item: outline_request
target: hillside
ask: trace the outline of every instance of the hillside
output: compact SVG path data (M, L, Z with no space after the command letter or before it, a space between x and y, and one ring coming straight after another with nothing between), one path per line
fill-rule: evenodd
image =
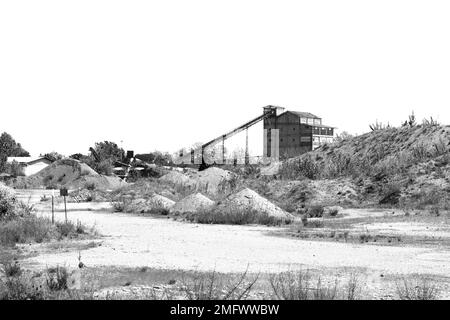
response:
M280 171L281 177L285 180L300 180L306 178L319 181L323 180L348 181L357 188L356 193L362 202L376 201L382 204L397 204L407 206L412 204L416 206L436 205L447 207L450 202L450 126L428 125L417 125L377 130L361 135L323 146L313 151L284 162Z

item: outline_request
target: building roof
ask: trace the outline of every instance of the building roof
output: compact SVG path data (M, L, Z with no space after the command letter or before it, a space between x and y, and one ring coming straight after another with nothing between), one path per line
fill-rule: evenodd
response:
M292 113L300 117L308 118L312 118L321 119L321 118L313 114L308 112L292 111L286 111Z
M50 161L50 160L45 157L40 156L38 157L8 157L7 160L8 163L13 163L11 162L15 161L21 164L30 164L37 161L43 160Z

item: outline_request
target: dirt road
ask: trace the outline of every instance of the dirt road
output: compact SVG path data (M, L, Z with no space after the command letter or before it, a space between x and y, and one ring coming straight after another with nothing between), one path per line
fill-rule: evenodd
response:
M325 242L276 237L269 234L275 227L248 226L204 225L179 222L159 217L145 217L126 214L112 213L107 203L84 203L80 204L68 204L69 219L75 221L79 220L88 225L94 225L103 236L101 246L86 250L81 253L83 262L88 266L118 266L135 267L146 266L167 269L200 270L214 270L222 272L242 272L248 267L251 272L277 272L288 269L305 268L337 268L342 267L363 268L366 273L379 274L408 274L412 273L431 274L444 277L450 274L450 251L446 248L431 248L384 246L373 244L354 244L334 242ZM78 265L78 251L45 253L28 259L24 262L35 267L43 267L55 264L73 266ZM50 215L47 202L46 208L38 204L39 214ZM57 219L64 219L63 206L58 205ZM26 198L30 192L21 192L21 197Z

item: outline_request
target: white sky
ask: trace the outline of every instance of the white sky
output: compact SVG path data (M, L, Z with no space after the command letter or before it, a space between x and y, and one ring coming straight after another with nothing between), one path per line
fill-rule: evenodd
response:
M89 146L100 140L123 141L123 148L143 152L155 150L169 151L201 141L205 142L259 115L264 105L273 104L293 110L312 112L322 117L324 123L352 133L368 132L368 124L378 120L399 125L413 109L418 117L432 116L448 124L450 113L450 1L261 1L169 1L61 1L0 1L0 132L7 131L34 155L54 150L67 155L77 152L87 153ZM260 138L250 140L253 147L262 146L262 126Z

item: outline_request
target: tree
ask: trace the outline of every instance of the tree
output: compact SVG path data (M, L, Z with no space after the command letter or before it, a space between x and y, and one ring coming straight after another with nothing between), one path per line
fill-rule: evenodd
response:
M95 143L94 149L99 158L97 162L101 162L105 160L116 161L122 161L125 157L125 151L116 144L116 143L108 141L103 141L105 142L101 142Z
M354 136L346 131L344 131L341 133L336 135L335 141L337 142L341 142L345 140L349 139L353 137Z
M58 161L56 160L60 160L64 157L62 155L54 151L49 153L44 154L44 157L53 162Z
M173 164L172 157L170 154L166 152L155 151L150 153L142 154L137 154L134 156L138 159L148 163L152 163L158 165L169 165Z
M28 152L22 148L21 144L15 141L9 133L3 132L0 137L0 172L3 172L5 169L5 165L8 157L27 157L31 155Z
M5 164L5 172L9 174L13 177L24 176L24 170L22 166L16 161L15 160L10 163Z

